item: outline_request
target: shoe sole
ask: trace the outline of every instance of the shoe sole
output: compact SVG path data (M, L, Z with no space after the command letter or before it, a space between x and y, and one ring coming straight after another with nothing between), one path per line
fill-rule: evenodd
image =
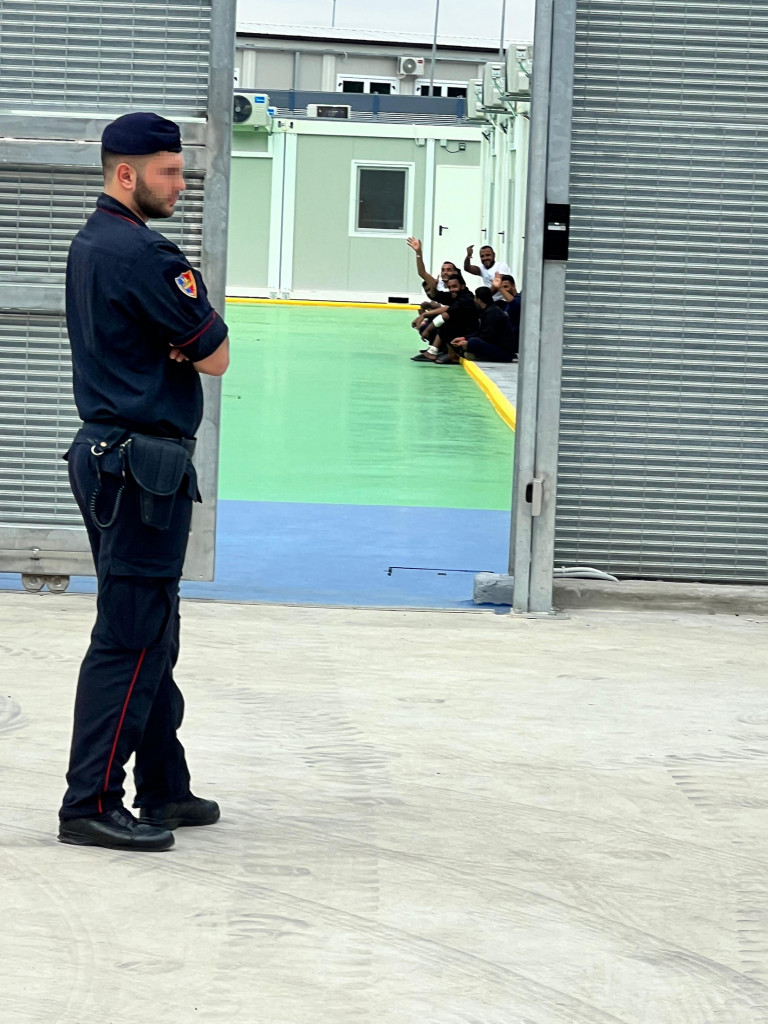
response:
M140 821L145 824L163 828L172 831L180 827L187 827L206 826L214 824L220 820L220 812L213 817L205 819L176 818L170 819L157 819L144 817L140 817Z
M138 852L164 852L172 848L175 844L175 839L171 836L171 842L161 846L157 845L147 846L141 843L133 844L119 845L96 842L87 838L78 836L71 836L59 834L57 838L61 844L85 847L92 847L119 851Z

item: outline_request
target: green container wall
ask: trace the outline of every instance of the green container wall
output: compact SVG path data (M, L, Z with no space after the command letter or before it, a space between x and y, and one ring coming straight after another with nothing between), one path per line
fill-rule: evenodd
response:
M412 140L309 136L302 136L298 141L293 277L293 288L298 289L329 289L351 293L391 291L395 294L407 295L412 286L413 256L403 237L351 236L349 232L350 204L353 160L413 162L415 177L412 230L420 235L424 212L425 147L417 147Z
M266 288L268 279L268 265L270 218L270 201L272 178L272 160L267 158L232 157L228 247L227 290Z
M418 295L420 290L412 252L403 237L359 236L349 234L349 225L353 160L413 163L415 176L412 233L423 238L424 218L426 147L408 139L298 135L297 140L295 211L293 242L293 290L347 293L357 298ZM229 234L228 291L267 289L272 160L268 158L233 157ZM463 164L477 166L480 162L480 143L468 141L464 152L450 152L436 144L435 153L436 164ZM266 146L264 137L234 136L234 153Z

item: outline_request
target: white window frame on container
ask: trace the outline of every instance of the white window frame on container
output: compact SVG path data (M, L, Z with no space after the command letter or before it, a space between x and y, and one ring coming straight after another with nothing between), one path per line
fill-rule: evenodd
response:
M389 84L391 87L390 93L379 93L378 95L393 95L399 93L399 79L384 75L362 76L351 74L337 74L337 92L344 93L343 84L345 81L352 82L363 82L363 93L347 93L347 95L377 95L371 91L371 83L376 83Z
M467 98L469 86L467 81L453 81L435 80L433 85L441 88L441 96L436 98ZM427 97L431 97L429 92L430 82L428 78L417 79L415 86L415 95ZM445 90L449 88L458 88L464 90L464 97L448 97ZM427 88L425 93L420 92L422 88Z
M415 182L415 162L408 162L365 160L352 160L351 167L349 222L349 235L357 237L409 238L412 234ZM393 170L406 170L404 225L402 229L370 229L358 227L359 192L360 169Z

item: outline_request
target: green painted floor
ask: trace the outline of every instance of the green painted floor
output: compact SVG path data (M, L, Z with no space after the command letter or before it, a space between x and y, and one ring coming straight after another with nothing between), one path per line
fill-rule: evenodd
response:
M412 363L408 357L418 351L418 339L409 325L413 312L400 310L228 304L226 317L231 335L231 366L223 381L221 452L219 494L224 500L491 509L506 509L510 507L513 435L462 368Z

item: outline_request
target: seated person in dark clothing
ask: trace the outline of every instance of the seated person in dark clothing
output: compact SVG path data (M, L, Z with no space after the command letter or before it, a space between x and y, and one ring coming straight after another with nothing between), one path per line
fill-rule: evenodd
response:
M450 277L456 276L463 284L462 275L457 271L449 271L445 274L441 268L442 282L445 286L446 291L439 293L442 299L442 304L438 302L434 303L432 308L421 312L418 325L414 322L411 326L416 326L423 340L429 346L413 357L414 361L434 361L432 357L438 354L438 349L435 344L438 328L443 322L445 316L459 293L455 287L452 292L448 283ZM422 358L426 353L430 358L426 359Z
M519 330L519 326L521 302L522 295L517 291L514 278L510 275L505 275L497 274L494 280L494 285L497 289L497 293L502 295L503 299L503 306L512 321L514 326Z
M519 348L519 341L522 294L518 292L514 278L508 275L498 275L499 280L495 282L498 293L503 296L504 306L512 324L516 337L516 353Z
M471 335L454 339L451 343L456 359L461 355L471 355L475 360L486 361L511 362L517 353L517 334L508 315L499 303L495 302L491 290L486 287L479 287L475 293L475 302L480 312L479 328Z
M467 287L462 276L458 273L448 278L447 282L450 292L449 304L446 310L433 318L427 333L422 334L426 340L430 340L431 344L427 349L412 357L413 361L436 362L452 362L450 343L454 338L471 333L476 329L478 322L478 312L472 293Z

